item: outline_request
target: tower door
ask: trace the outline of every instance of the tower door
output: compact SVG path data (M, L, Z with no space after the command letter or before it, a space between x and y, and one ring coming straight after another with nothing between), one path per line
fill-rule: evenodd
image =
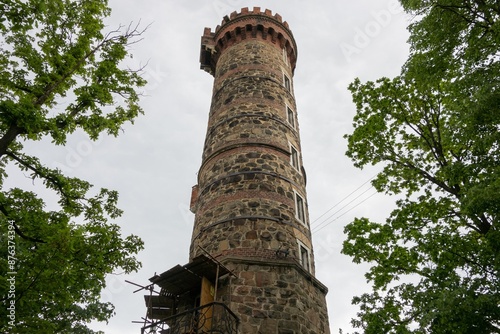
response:
M200 298L200 307L214 302L214 298L215 290L214 286L211 281L204 277L202 279ZM198 327L200 330L207 331L211 329L213 313L213 307L208 307L206 308L202 308L200 312L200 316L198 324Z

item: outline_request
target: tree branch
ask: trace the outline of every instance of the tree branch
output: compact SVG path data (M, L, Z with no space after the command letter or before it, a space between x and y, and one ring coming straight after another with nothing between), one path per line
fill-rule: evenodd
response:
M427 180L433 183L449 193L456 196L459 199L460 195L454 188L450 187L445 183L439 180L424 170L420 168L409 162L404 162L397 159L391 156L384 155L386 156L381 156L381 159L389 161L401 166L408 168L415 171Z
M54 189L58 190L64 199L67 204L71 200L77 200L79 199L84 200L85 198L74 196L68 193L64 187L60 180L55 177L42 168L41 169L36 166L34 166L25 161L21 158L14 154L14 153L7 150L6 155L11 158L17 162L21 165L30 170L37 176L44 179L50 183L54 188Z
M44 240L36 238L31 237L24 234L19 228L16 223L12 222L12 224L17 235L26 240L38 243L46 243ZM0 204L0 212L4 214L4 215L7 219L9 218L9 214L7 209L4 205Z
M17 234L22 238L26 240L38 243L45 243L47 242L41 239L35 238L28 236L25 235L13 221L13 223L14 229L16 233Z
M121 43L119 39L124 39L127 41L126 46L137 42L139 41L128 42L129 39L141 35L149 26L142 30L138 30L139 23L133 27L131 23L123 34L113 35L120 32L121 26L116 30L110 32L93 48L82 57L67 71L59 77L59 79L47 84L43 90L43 93L35 99L33 105L35 109L39 108L44 105L58 87L68 79L74 75L76 71L82 67L88 59L105 46L106 44L114 42ZM0 158L5 155L11 143L15 140L18 135L25 133L25 129L21 128L17 124L13 123L0 140ZM79 111L77 110L70 115L73 116Z
M0 158L5 154L9 146L16 138L19 134L23 133L23 129L18 126L15 124L11 124L8 130L7 131L0 140Z

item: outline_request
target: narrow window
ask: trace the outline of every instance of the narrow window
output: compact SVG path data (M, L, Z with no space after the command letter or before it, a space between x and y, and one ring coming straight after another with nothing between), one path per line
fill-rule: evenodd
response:
M297 193L295 193L296 214L296 218L302 222L303 223L305 223L305 212L304 201L302 197Z
M288 59L287 52L286 48L283 48L283 60L287 65L288 63Z
M305 269L310 272L311 271L310 260L310 251L302 242L298 241L299 247L299 259L300 263L303 267Z
M309 253L307 249L303 246L300 246L301 257L301 261L302 265L305 269L309 271Z
M287 106L287 120L290 125L294 128L295 128L295 118L294 113L291 108Z
M291 92L291 85L290 80L287 75L284 75L284 85L287 90Z
M298 151L291 145L290 144L291 152L291 163L294 168L298 170L299 170L299 164Z

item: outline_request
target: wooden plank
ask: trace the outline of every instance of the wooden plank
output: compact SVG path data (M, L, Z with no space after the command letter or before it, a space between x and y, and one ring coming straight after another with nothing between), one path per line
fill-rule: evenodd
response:
M146 307L150 307L148 306L154 307L173 308L174 304L174 299L170 297L154 295L144 295L145 303Z
M147 315L148 318L151 319L157 320L172 316L172 309L151 308L148 308Z
M215 289L213 284L206 277L202 277L202 281L200 299L200 307L208 304L214 302L214 297ZM204 316L206 320L203 324L200 324L201 329L204 331L210 330L212 321L212 308L203 310Z

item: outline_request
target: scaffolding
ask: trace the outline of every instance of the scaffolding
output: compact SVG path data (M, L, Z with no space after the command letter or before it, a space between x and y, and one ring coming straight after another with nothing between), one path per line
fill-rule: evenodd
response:
M236 334L238 331L238 318L225 304L217 302L213 302L190 310L185 311L149 324L141 328L141 334L202 334L209 333L213 334L217 333L222 334Z
M144 290L149 291L149 295L143 295L147 310L142 322L141 334L191 334L222 333L227 334L238 333L239 319L226 304L216 301L219 278L228 275L234 275L231 271L207 253L198 256L183 266L177 265L159 275L155 275L149 279L152 284L143 286L130 282L126 282L142 287L134 292ZM160 288L158 292L156 287Z

